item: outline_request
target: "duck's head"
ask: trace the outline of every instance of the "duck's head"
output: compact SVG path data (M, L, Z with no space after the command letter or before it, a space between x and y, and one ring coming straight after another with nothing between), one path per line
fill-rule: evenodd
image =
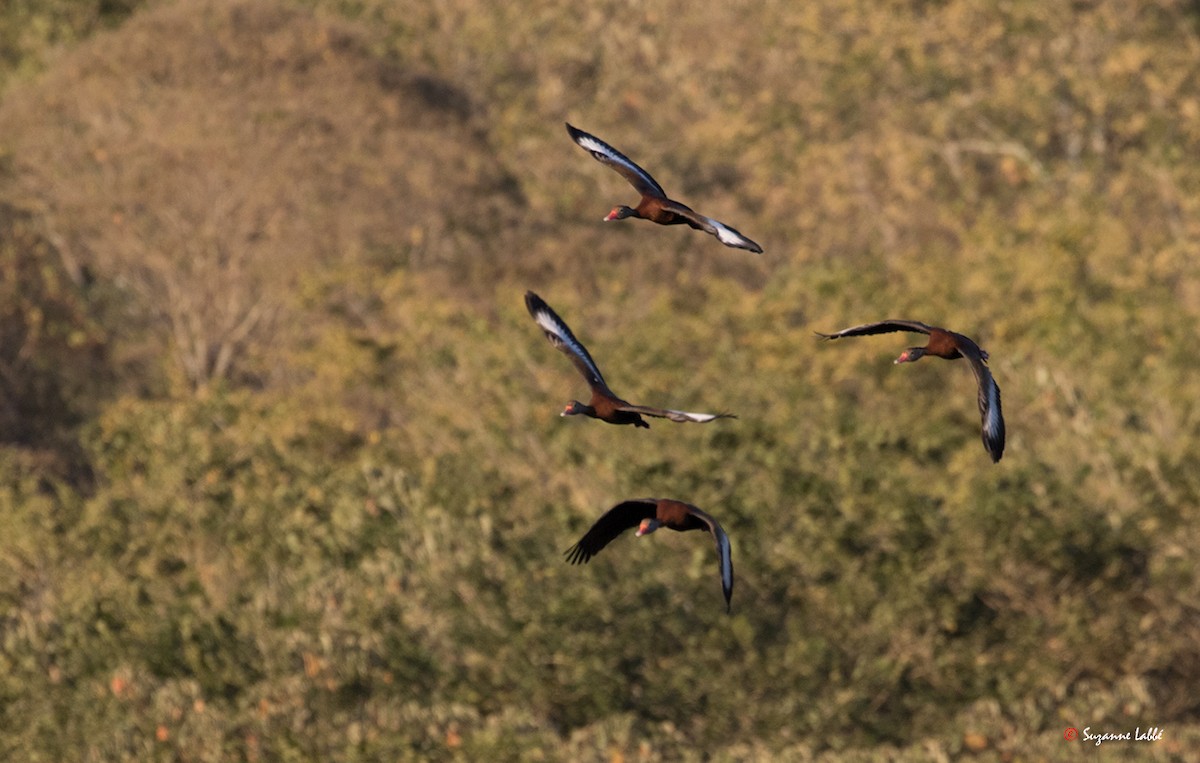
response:
M925 355L925 349L921 347L913 347L905 350L893 363L897 364L917 361Z
M661 526L661 522L655 518L644 518L641 522L635 536L640 537L652 533Z
M593 415L594 409L576 400L571 400L564 408L560 416L587 415Z

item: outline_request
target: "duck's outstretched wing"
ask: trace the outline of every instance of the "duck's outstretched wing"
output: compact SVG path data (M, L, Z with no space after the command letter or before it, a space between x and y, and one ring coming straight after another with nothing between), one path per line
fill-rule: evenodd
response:
M744 249L756 253L763 253L761 246L731 227L712 218L700 214L683 204L669 200L662 206L686 221L692 228L706 232L716 237L727 246Z
M1000 389L986 363L987 355L972 339L955 333L956 344L961 354L968 360L978 384L978 403L982 424L982 441L993 462L997 462L1001 459L1005 445L1005 425L1002 411Z
M719 564L723 592L727 605L727 613L731 608L731 598L734 581L734 577L729 538L718 522L709 514L693 506L689 506L690 513L705 524L715 543Z
M577 543L564 552L568 562L572 564L582 564L586 563L623 532L640 524L643 519L655 517L658 502L654 499L637 499L625 501L612 507L598 519Z
M600 371L584 345L575 337L565 322L534 292L528 291L525 296L525 302L529 312L552 345L569 357L593 389L597 389L612 394L604 380Z
M821 337L827 340L831 340L848 337L871 335L903 331L908 332L920 333L928 335L932 332L933 327L917 321L892 319L884 321L860 325L829 334L816 332Z
M566 128L572 139L581 147L590 153L594 158L618 172L643 196L667 199L666 193L650 174L619 151L600 139L567 123Z
M637 413L654 417L665 418L675 422L683 423L688 422L705 423L722 418L737 418L735 414L725 413L713 414L683 411L630 404L625 404L618 407L619 410Z

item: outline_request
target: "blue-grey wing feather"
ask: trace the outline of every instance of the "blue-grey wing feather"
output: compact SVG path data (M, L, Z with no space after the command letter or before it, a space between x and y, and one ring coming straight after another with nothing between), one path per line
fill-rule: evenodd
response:
M586 150L597 160L620 173L640 194L666 199L666 193L650 174L619 151L600 139L584 131L578 129L567 123L566 127L569 134L578 145Z
M553 346L567 355L580 371L591 386L606 391L610 391L598 367L583 344L577 339L564 321L535 293L527 292L525 298L527 309Z

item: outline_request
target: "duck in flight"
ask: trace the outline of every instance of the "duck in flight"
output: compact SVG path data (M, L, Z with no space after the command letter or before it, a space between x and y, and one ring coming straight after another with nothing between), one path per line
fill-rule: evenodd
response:
M644 219L663 225L687 224L692 228L714 235L727 246L744 249L756 253L763 253L761 247L738 231L714 219L701 215L682 203L670 199L650 174L613 147L598 138L567 123L566 128L573 140L600 162L620 173L642 196L637 206L632 208L624 205L616 206L603 220L610 221L633 217Z
M677 531L706 530L713 537L717 551L723 592L728 612L731 607L731 598L734 580L729 538L718 522L710 515L694 506L677 500L645 498L625 501L614 506L601 516L577 543L564 553L570 564L585 564L625 530L637 526L636 536L641 537L663 527Z
M528 291L524 297L527 309L552 345L567 355L588 382L592 392L591 400L587 405L575 400L569 401L560 416L585 415L613 424L631 424L637 427L650 428L641 415L664 418L676 422L706 423L721 418L737 418L729 413L714 414L698 413L629 404L612 392L586 348L575 337L563 320L535 293Z
M982 442L994 463L1001 459L1005 444L1005 426L1002 413L1000 390L987 365L988 353L967 336L919 322L906 320L889 320L845 329L832 334L817 333L826 340L903 331L929 335L926 346L908 348L893 362L897 363L914 362L927 355L950 360L965 357L970 364L978 385L978 404L982 421Z

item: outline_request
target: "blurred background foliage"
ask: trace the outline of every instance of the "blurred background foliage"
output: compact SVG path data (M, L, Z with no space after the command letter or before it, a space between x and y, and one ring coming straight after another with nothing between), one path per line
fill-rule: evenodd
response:
M1062 729L1166 728L1160 744L1117 743L1124 759L1185 760L1200 742L1200 469L1200 161L1200 17L1193 2L922 2L698 3L289 0L19 0L0 6L0 715L0 758L19 760L905 760L1070 758ZM585 569L566 566L559 555L612 503L645 494L681 498L711 511L731 533L737 577L732 616L724 615L711 545L691 536L621 539ZM992 466L979 443L974 381L962 364L891 365L908 340L899 334L824 345L812 333L890 317L914 318L967 332L991 352L1010 432L1005 459ZM637 401L741 415L703 427L657 422L646 432L557 417L559 406L587 389L524 313L524 290L542 294L586 341L617 391ZM669 192L746 232L767 250L758 258L689 231L599 220L633 191L569 142L566 120L603 137L649 168Z

